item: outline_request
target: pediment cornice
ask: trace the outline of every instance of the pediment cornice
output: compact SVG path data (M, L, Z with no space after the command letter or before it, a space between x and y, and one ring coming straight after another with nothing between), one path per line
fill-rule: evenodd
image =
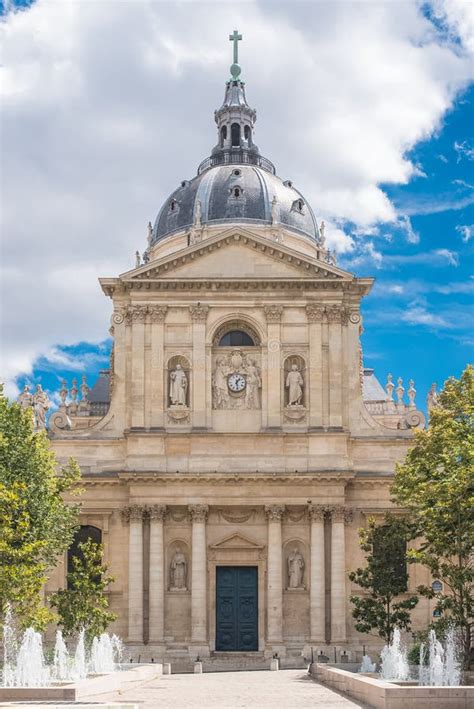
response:
M373 279L358 279L352 274L317 258L298 251L283 244L271 241L265 236L257 235L242 228L232 228L190 246L120 275L117 279L104 278L100 280L104 292L108 295L118 292L128 292L132 290L207 290L211 288L217 290L262 290L266 289L329 290L344 290L359 295L365 295L370 289ZM186 277L185 266L205 258L210 254L236 244L254 251L279 264L284 264L287 271L290 267L293 273L278 277L278 267L271 276L227 278L213 277Z

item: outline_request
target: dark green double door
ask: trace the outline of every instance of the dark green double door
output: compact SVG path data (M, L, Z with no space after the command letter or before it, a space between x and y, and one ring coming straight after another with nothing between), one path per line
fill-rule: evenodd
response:
M258 651L258 572L257 567L247 566L217 566L216 571L216 651Z

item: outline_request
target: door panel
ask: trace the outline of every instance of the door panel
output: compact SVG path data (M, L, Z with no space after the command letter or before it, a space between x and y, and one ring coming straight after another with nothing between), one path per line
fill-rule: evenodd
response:
M216 567L216 651L258 651L258 576L257 567Z

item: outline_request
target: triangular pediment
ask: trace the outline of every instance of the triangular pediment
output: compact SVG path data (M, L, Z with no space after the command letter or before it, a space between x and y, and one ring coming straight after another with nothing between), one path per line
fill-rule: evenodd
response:
M270 239L239 228L225 231L121 275L121 280L131 282L178 280L185 281L214 279L233 280L290 280L303 278L312 280L353 281L354 275L315 257L311 256Z
M216 550L233 549L247 549L260 550L264 548L263 546L256 543L239 533L234 533L226 537L216 544L210 545L210 549Z

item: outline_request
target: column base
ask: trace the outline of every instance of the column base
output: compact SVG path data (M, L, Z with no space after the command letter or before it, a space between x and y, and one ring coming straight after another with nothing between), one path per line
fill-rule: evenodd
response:
M191 660L195 661L198 656L202 659L204 657L209 657L210 655L209 645L202 643L194 643L194 642L188 646L188 650L189 656Z
M274 642L268 641L266 646L264 650L264 659L272 659L274 654L278 654L279 658L283 658L286 657L286 647L283 643L283 641L276 641Z

